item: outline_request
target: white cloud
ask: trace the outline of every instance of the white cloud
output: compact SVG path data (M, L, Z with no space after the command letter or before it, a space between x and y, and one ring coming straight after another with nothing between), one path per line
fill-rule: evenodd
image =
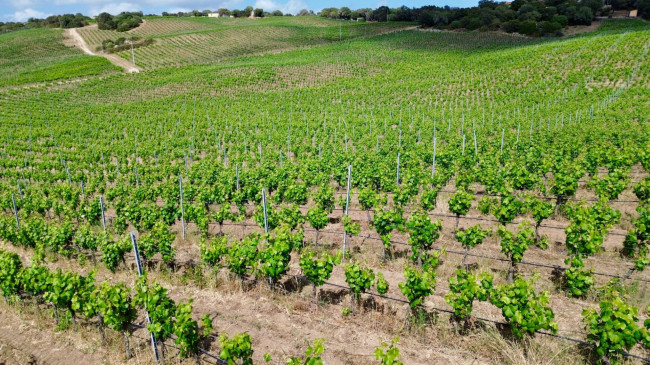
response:
M279 10L285 13L297 14L300 10L308 8L307 4L301 0L290 0L285 3L278 3L272 0L257 0L254 6L256 8L260 8L266 11L270 11Z
M94 16L104 12L115 15L127 11L137 11L142 10L140 6L136 4L123 2L124 3L112 3L106 4L100 8L94 8L89 11L89 15Z
M30 8L25 9L17 11L11 17L13 21L20 22L24 22L28 20L30 18L44 18L50 15Z
M36 6L36 1L32 0L11 0L10 2L13 7L21 9L30 8L34 7L35 4Z
M188 12L192 10L191 9L185 8L174 7L176 8L172 8L165 10L169 13L173 14L181 12Z

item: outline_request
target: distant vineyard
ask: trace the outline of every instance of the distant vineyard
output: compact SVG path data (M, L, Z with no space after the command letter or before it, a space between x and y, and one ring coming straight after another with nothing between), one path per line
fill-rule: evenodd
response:
M190 19L150 18L141 26L128 32L120 33L112 31L102 31L93 26L81 29L80 33L93 49L101 45L102 40L134 35L141 37L154 37L157 42L152 46L139 49L135 52L137 64L145 68L154 68L215 62L229 58L273 51L284 51L298 47L311 46L339 40L339 25L342 39L351 39L381 34L407 25L396 23L372 24L334 21L315 17L253 19L222 19L204 18ZM131 59L130 51L118 53L126 59Z
M81 50L68 47L63 44L63 37L60 30L44 28L38 28L4 34L0 34L0 67L3 71L0 77L0 87L5 86L48 81L92 75L97 75L116 70L106 59L84 57Z

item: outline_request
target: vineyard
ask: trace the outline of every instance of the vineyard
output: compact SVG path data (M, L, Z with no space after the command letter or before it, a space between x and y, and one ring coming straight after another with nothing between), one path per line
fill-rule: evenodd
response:
M365 23L341 22L313 17L293 17L289 18L275 17L263 19L197 18L178 19L165 17L153 17L147 19L143 25L124 33L107 30L100 30L95 26L81 28L80 33L92 49L99 47L104 40L114 40L123 36L153 37L156 41L154 45L135 50L136 65L148 69L193 64L201 64L218 62L234 57L284 51L297 48L329 43L343 39L347 40L385 33L408 27L411 24L397 23ZM131 51L117 53L125 59L131 60Z
M84 57L81 50L66 47L63 43L63 37L59 30L47 29L32 29L18 33L9 33L0 35L0 65L3 71L0 77L0 88L66 79L79 78L114 73L118 69L111 66L108 61L98 58Z
M343 24L341 41L338 21L309 17L290 19L149 19L128 33L155 38L155 44L135 50L137 63L146 70L137 74L117 73L108 65L72 84L0 90L0 268L1 316L15 316L75 341L76 350L103 363L336 364L638 364L650 361L650 25L643 21L609 20L597 31L563 39L538 39L493 32L435 32L405 28L405 24ZM9 57L12 67L35 70L60 52L51 44L37 61L23 61L20 54ZM117 32L86 27L78 31L93 48ZM51 67L68 68L65 57ZM101 59L77 54L80 62ZM21 42L21 32L5 34Z

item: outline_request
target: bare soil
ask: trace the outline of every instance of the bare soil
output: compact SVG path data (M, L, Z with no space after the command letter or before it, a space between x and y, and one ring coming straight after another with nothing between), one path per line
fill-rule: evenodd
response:
M76 28L72 28L64 30L63 34L66 39L64 42L68 46L80 48L86 54L94 56L100 56L105 58L115 65L122 68L127 72L131 73L136 72L140 72L142 68L118 56L119 55L104 52L96 53L91 50L83 38L81 37ZM86 26L90 28L97 28L97 23Z
M49 329L43 330L36 321L23 318L14 310L10 309L3 305L0 315L0 364L48 364L52 365L65 364L103 364L101 357L83 344L73 341L64 333L57 333Z

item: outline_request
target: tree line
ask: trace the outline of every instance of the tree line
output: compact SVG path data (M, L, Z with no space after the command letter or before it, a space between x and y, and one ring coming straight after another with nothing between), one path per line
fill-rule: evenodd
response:
M237 18L242 17L250 17L252 15L259 18L263 17L280 16L294 16L290 13L284 13L280 10L270 11L265 11L260 8L255 8L251 6L248 6L242 10L236 9L230 10L226 8L221 8L215 11L207 9L202 11L194 10L187 12L182 12L182 11L174 13L162 12L162 16L189 17L206 17L210 14L218 13L220 17L233 17ZM299 16L315 15L315 13L311 10L303 9L294 15Z
M562 30L568 26L581 25L590 25L595 18L611 16L613 11L638 9L638 16L650 21L650 0L516 0L509 2L500 2L492 0L480 0L478 6L468 8L428 6L410 8L405 6L394 8L382 6L375 9L365 8L353 10L348 7L326 7L316 14L311 10L303 9L294 15L301 16L316 15L327 18L348 20L382 22L393 21L416 22L423 26L442 29L491 30L499 30L537 36L554 35L561 35ZM90 18L81 14L54 15L43 19L30 18L27 22L0 22L0 33L16 30L41 27L60 28L70 28L88 25ZM271 12L249 6L242 10L221 8L215 11L209 10L171 13L162 11L162 16L190 17L201 17L216 13L221 17L249 17L294 16L277 10ZM97 22L100 29L110 29L125 31L136 27L142 22L143 12L124 12L114 16L104 12L97 16Z
M139 26L142 22L143 12L123 12L115 16L105 12L98 14L97 19L98 28L102 30L115 30L119 32L124 32Z
M8 22L6 23L0 22L0 33L5 33L11 31L23 29L42 28L70 28L81 27L89 24L90 18L80 13L74 14L53 15L43 19L33 18L29 18L27 22Z

